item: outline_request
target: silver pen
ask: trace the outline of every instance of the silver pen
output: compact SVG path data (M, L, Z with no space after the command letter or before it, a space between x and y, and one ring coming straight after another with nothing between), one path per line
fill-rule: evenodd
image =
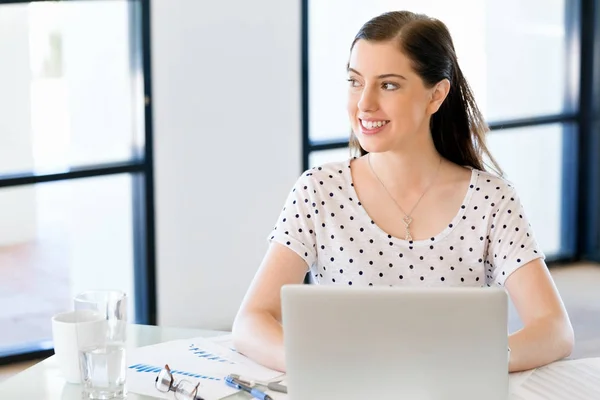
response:
M259 385L267 387L268 389L282 393L287 393L287 387L278 382L263 382L251 379L234 374L230 374L230 376L239 381L249 386Z

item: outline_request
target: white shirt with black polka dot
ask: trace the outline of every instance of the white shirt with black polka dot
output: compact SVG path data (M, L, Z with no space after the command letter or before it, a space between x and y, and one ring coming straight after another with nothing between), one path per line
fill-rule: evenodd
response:
M545 257L540 249L515 189L508 181L486 172L473 169L469 187L460 209L446 228L435 236L425 240L409 241L391 236L375 224L362 206L354 189L349 160L324 164L306 171L296 181L269 239L285 245L304 259L315 283L361 286L502 286L510 274L533 259Z

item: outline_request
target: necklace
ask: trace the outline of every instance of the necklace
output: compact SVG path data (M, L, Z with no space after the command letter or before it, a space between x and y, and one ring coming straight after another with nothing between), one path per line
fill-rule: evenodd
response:
M434 177L418 199L417 201L409 213L404 212L404 211L391 194L387 189L381 180L375 172L372 166L371 161L371 153L368 153L367 157L370 168L373 174L379 182L388 195L404 215L403 222L405 226L406 233L405 240L409 241L413 240L410 230L410 225L413 220L411 216L414 211L426 192L427 192L437 177L442 161L442 157L440 157L440 161Z

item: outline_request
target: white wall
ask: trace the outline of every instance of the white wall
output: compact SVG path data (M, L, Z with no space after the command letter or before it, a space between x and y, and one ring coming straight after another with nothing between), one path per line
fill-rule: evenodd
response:
M157 237L157 277L159 325L229 329L240 302L266 250L266 239L301 168L300 2L274 0L234 1L152 0L153 112L154 116Z

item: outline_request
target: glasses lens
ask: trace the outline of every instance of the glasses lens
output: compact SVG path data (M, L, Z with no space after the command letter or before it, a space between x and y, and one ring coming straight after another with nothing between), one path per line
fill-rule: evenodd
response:
M171 373L165 369L163 369L158 375L155 383L156 389L162 392L168 392L171 388L172 382L172 378L173 380Z
M192 382L185 380L181 380L177 385L175 392L175 398L178 400L194 400L196 399L198 384L193 384Z

